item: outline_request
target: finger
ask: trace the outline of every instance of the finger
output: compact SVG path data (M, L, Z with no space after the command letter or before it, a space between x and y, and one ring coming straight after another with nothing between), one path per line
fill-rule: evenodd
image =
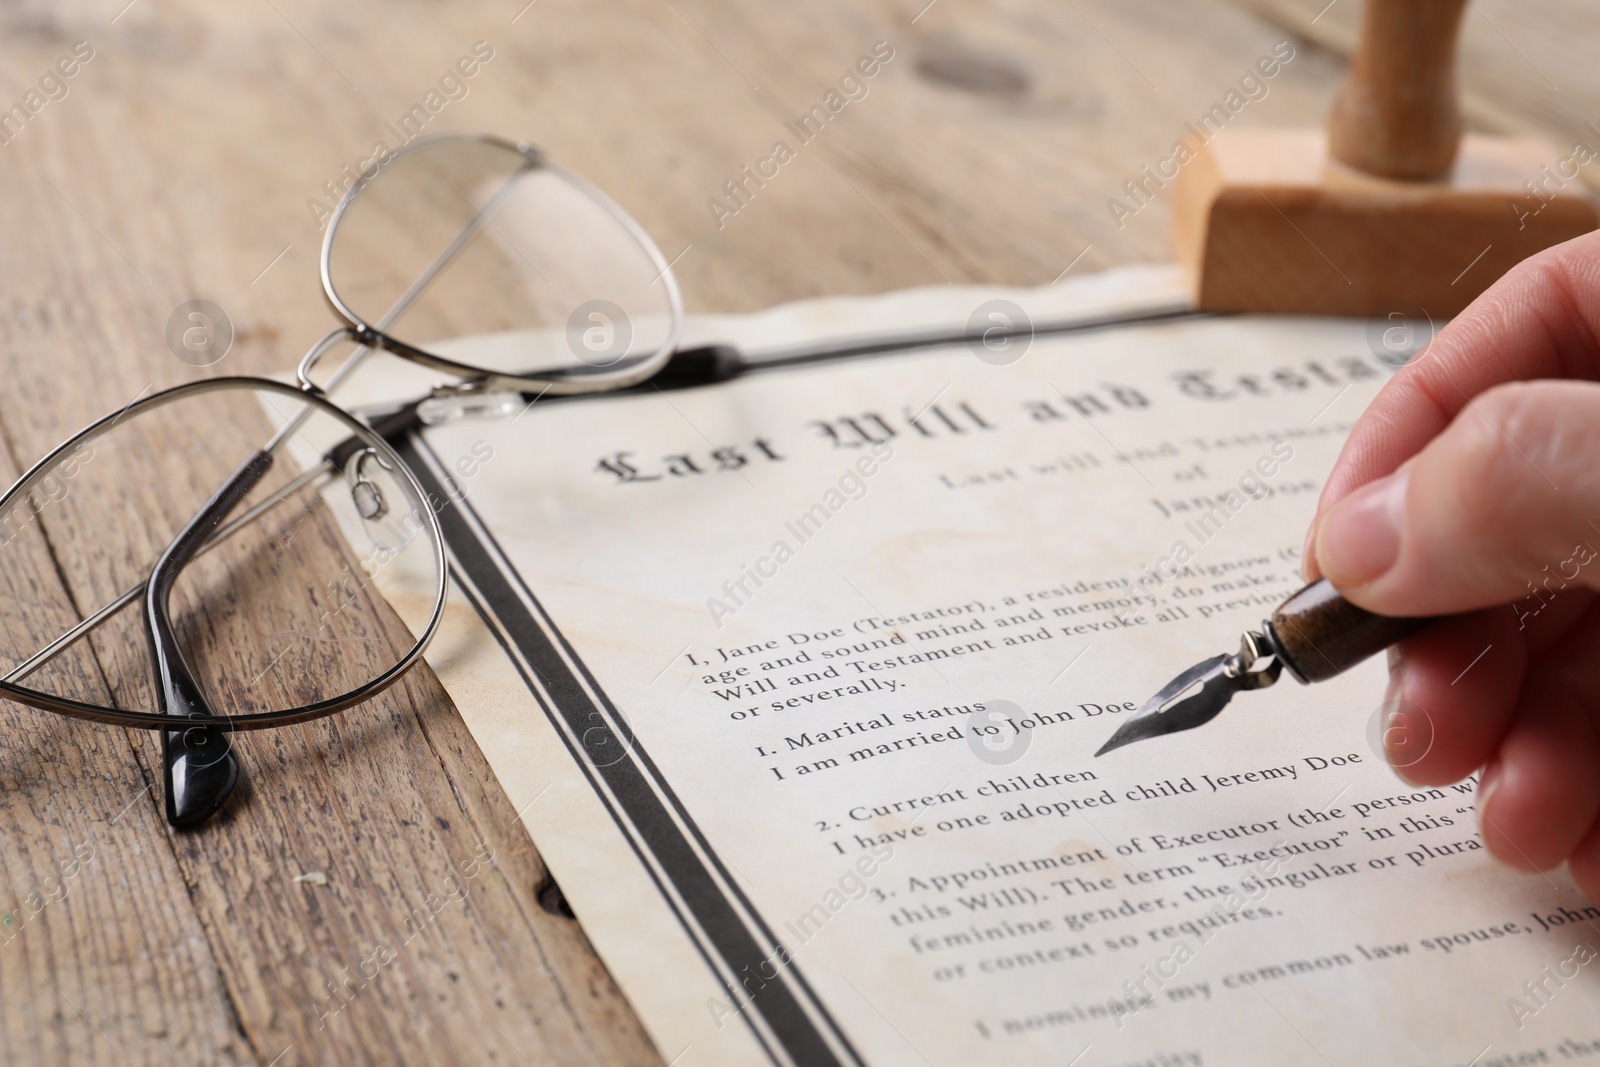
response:
M1394 471L1446 427L1470 399L1501 383L1539 378L1600 379L1600 263L1599 230L1544 251L1513 268L1438 333L1422 355L1403 367L1376 397L1351 432L1320 496L1317 517L1357 488ZM1308 578L1320 577L1309 534L1304 559Z
M1526 677L1528 663L1576 632L1593 628L1600 633L1600 609L1595 609L1596 594L1582 589L1557 599L1523 627L1504 607L1439 620L1390 650L1390 681L1380 718L1384 755L1401 778L1414 784L1439 786L1461 780L1490 761L1507 727ZM1568 653L1564 652L1546 662L1545 671ZM1587 664L1592 658L1579 655L1577 661Z
M1565 686L1539 679L1536 670L1533 682L1525 690L1497 755L1480 778L1478 802L1483 840L1492 854L1512 866L1526 870L1546 870L1566 860L1585 839L1600 810L1600 741L1589 713Z
M1526 631L1530 651L1531 671L1562 689L1587 711L1591 728L1600 738L1600 664L1592 653L1600 644L1600 607L1591 596L1587 612L1567 622L1554 616L1572 613L1565 603L1555 605ZM1580 840L1569 859L1569 870L1580 888L1592 898L1600 900L1600 817L1596 817ZM1564 631L1558 640L1546 640L1558 627ZM1534 652L1535 647L1548 644L1542 656ZM1600 775L1600 765L1591 767L1591 776Z
M1525 643L1529 662L1560 644L1566 642L1577 634L1590 633L1600 619L1595 613L1595 606L1600 597L1592 589L1572 588L1554 595L1545 592L1543 606L1525 611L1522 604L1514 605L1509 614L1517 618L1519 632ZM1586 664L1592 657L1580 653L1577 658ZM1585 701L1586 706L1595 706L1596 701ZM1552 658L1557 661L1567 652Z
M1562 610L1562 603L1552 603L1548 612L1526 630L1530 637L1530 657L1538 655L1537 670L1572 694L1581 705L1591 710L1600 722L1600 661L1594 653L1600 648L1600 605L1593 594L1587 594L1589 609L1569 625L1563 627L1558 640L1550 642L1542 653L1535 650L1541 639L1540 627L1548 618L1552 628L1560 624L1557 618ZM1595 770L1600 776L1600 765Z
M1363 487L1326 511L1317 529L1316 550L1319 568L1351 601L1380 614L1408 616L1460 613L1523 600L1515 609L1521 619L1572 587L1600 584L1600 566L1591 565L1600 551L1600 421L1600 384L1581 382L1533 382L1498 386L1479 398L1398 472Z
M1509 612L1492 610L1441 620L1404 642L1391 662L1391 681L1384 705L1383 739L1386 758L1401 777L1412 784L1439 786L1462 780L1489 761L1506 731L1524 682L1526 663L1525 642Z
M1593 900L1600 900L1600 819L1596 819L1569 859L1569 871L1580 889Z

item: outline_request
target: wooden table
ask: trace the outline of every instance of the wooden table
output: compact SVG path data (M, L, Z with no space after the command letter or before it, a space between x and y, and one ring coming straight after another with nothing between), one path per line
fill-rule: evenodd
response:
M1280 38L1295 40L1297 56L1237 123L1320 125L1353 39L1356 0L1168 0L817 0L798 6L751 0L476 0L472 3L142 0L16 0L0 5L0 101L15 102L81 40L94 55L0 152L0 475L8 479L77 427L142 392L213 373L283 373L330 325L314 268L320 233L310 201L480 40L494 50L463 97L430 118L429 131L484 129L536 141L619 199L677 262L690 310L739 311L812 295L955 282L1038 284L1127 262L1167 259L1165 197L1114 226L1106 204ZM172 833L162 819L154 738L0 707L0 912L16 912L85 844L94 857L0 948L0 1062L21 1064L654 1063L661 1059L550 883L536 850L438 683L424 667L387 695L336 719L245 738L244 760L292 786L253 790L231 813L196 832ZM1467 24L1468 115L1480 125L1600 145L1600 69L1589 62L1600 14L1582 0L1478 0ZM730 216L707 205L880 40L894 53L858 100ZM493 851L495 866L335 1017L325 1016L327 988L480 844ZM195 297L220 303L236 325L235 347L220 365L200 371L172 357L163 338L172 309ZM41 558L16 568L6 619L100 595ZM328 871L326 886L295 876Z

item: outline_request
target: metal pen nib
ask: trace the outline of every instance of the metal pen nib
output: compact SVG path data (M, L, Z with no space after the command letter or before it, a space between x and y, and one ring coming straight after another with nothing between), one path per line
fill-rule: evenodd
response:
M1282 660L1275 656L1265 635L1255 631L1247 631L1242 637L1238 653L1220 655L1203 661L1182 672L1125 721L1096 753L1096 757L1133 742L1196 728L1210 721L1220 713L1236 692L1269 686L1277 680L1284 667Z

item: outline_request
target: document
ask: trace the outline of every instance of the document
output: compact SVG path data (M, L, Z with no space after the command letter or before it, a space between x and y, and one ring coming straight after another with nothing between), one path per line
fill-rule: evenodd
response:
M591 938L669 1062L915 1065L1508 1064L1600 1061L1600 910L1561 873L1519 874L1493 864L1477 832L1474 781L1436 789L1405 784L1383 760L1382 659L1315 687L1292 681L1241 696L1207 727L1093 756L1118 725L1181 669L1226 650L1300 585L1301 544L1321 486L1352 423L1393 371L1366 322L1230 316L1153 317L1179 293L1169 271L1138 270L1041 291L947 289L695 322L696 336L777 358L843 338L978 326L989 338L837 360L789 361L716 386L533 404L512 417L447 421L410 442L408 455L440 502L459 589L431 658ZM403 576L382 574L391 596L407 596ZM1461 649L1464 686L1478 649ZM1131 321L1071 328L1111 314Z

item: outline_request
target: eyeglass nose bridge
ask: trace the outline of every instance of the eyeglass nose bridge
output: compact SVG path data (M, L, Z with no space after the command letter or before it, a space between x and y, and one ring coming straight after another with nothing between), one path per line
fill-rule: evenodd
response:
M383 348L383 336L376 331L364 326L358 328L347 326L336 329L319 340L310 348L297 367L296 376L300 389L317 396L324 396L338 385L359 363L368 350ZM358 350L332 375L326 385L318 385L312 377L313 370L322 359L337 346L346 343L352 343L359 346Z

